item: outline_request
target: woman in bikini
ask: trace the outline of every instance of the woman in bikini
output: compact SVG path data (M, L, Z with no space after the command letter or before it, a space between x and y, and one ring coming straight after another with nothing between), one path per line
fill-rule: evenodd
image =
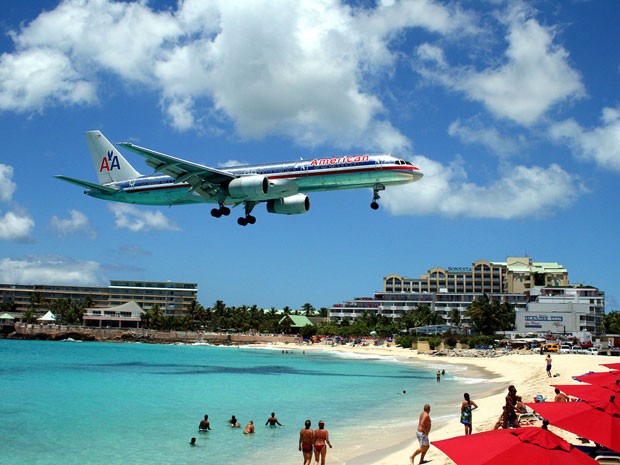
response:
M329 435L328 430L324 429L324 421L320 420L318 424L319 428L314 431L314 441L315 461L315 465L319 465L319 457L321 460L321 465L325 465L326 455L327 450L326 447L326 443L332 449L332 445L329 439Z

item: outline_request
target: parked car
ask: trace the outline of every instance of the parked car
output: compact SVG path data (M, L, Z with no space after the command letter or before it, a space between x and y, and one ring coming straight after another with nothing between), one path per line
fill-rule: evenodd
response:
M577 353L582 354L580 353L585 353L585 349L584 349L579 345L575 345L570 349L570 353Z
M592 355L598 355L598 348L594 347L589 347L591 348L586 349L586 353Z
M559 345L554 343L548 343L550 344L545 344L544 349L544 351L549 352L559 352Z
M573 347L569 344L562 344L560 348L560 353L570 353L572 348Z

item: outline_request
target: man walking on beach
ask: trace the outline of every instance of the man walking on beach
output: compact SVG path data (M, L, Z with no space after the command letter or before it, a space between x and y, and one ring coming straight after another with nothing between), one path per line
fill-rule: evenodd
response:
M418 426L416 433L420 446L410 458L410 463L413 464L415 457L419 454L421 454L420 459L420 464L426 463L424 458L430 446L428 435L429 435L431 428L431 423L430 412L431 408L429 404L425 404L423 412L420 414Z
M299 441L299 451L301 451L303 455L304 461L304 465L310 465L312 460L312 456L314 441L314 433L312 429L310 429L311 425L311 421L306 419L304 427L300 430Z
M552 360L550 354L548 354L546 358L546 372L548 377L552 377L551 372L552 364Z

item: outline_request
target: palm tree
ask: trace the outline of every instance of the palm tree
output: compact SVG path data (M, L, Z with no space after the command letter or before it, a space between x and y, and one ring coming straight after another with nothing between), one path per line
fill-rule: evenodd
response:
M506 302L500 303L497 301L492 301L485 293L482 297L474 301L467 310L466 315L470 318L473 328L480 333L486 335L492 335L497 331L508 330L514 328L515 317L514 306Z
M303 311L305 316L310 316L315 313L315 308L309 303L305 303L302 307L302 311Z
M450 310L449 315L449 319L452 324L458 328L461 324L461 314L459 309L458 308L454 308Z

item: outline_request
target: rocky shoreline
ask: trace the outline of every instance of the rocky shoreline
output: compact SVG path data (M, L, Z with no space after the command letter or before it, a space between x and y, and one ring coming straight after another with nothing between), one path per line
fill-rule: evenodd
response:
M9 331L0 336L6 339L24 340L77 341L122 342L136 342L158 344L171 344L176 343L226 345L236 345L274 343L294 343L300 341L297 337L288 335L240 334L212 333L176 331L160 331L141 329L85 328L80 326L16 324L13 331Z

